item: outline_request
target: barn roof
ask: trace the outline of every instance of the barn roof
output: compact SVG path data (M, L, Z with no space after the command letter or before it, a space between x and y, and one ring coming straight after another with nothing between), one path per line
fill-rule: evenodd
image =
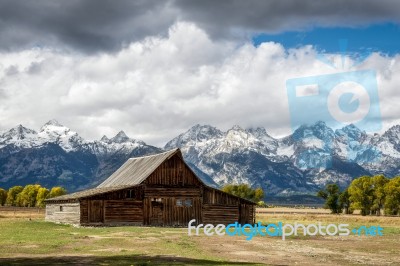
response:
M110 187L98 188L98 187L81 191L56 197L45 200L47 201L56 201L71 200L88 197L114 191L130 187L133 187L131 186L117 186L115 187Z
M181 153L179 149L174 149L160 154L128 159L121 167L102 183L96 188L102 188L120 186L128 186L137 185L141 183L161 165L162 163L176 154L178 154L182 157Z
M150 175L165 161L177 154L182 158L182 155L179 149L174 149L169 151L153 155L129 159L115 172L102 183L95 188L77 192L61 196L48 199L46 201L72 200L118 190L138 185L146 179Z

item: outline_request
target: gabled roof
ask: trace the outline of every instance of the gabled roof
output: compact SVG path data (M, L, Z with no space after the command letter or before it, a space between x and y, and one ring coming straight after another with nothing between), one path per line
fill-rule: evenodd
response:
M132 186L137 185L141 183L157 169L162 163L170 158L176 154L179 154L182 159L182 155L179 149L174 149L160 154L128 159L121 167L102 183L96 188L101 188L121 186Z

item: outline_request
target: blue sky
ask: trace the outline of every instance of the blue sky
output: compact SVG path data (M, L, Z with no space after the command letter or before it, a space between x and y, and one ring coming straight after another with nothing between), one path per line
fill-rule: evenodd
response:
M347 52L352 53L378 52L392 56L400 53L400 24L384 23L382 24L375 24L367 26L357 27L318 27L311 29L299 31L288 31L276 34L261 34L257 35L253 38L253 42L257 47L260 43L272 41L280 43L286 48L294 48L306 45L313 45L319 51L327 53L340 53L341 49L339 43L340 40L347 40Z

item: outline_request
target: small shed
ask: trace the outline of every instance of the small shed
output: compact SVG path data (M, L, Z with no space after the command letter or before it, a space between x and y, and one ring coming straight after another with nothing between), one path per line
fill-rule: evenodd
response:
M46 200L46 220L54 222L84 225L135 225L158 226L186 226L190 220L196 219L196 224L227 224L237 222L242 224L255 222L255 202L231 195L207 185L195 175L185 162L179 148L159 154L129 159L114 173L96 188L86 190L57 197Z

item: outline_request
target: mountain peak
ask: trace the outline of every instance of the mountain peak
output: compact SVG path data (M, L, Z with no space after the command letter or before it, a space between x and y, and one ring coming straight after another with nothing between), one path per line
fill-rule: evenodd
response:
M43 127L48 126L52 126L63 127L63 125L59 123L56 119L52 119L50 120L46 123L43 125Z
M346 125L345 127L341 128L346 131L361 131L358 127L351 123L352 124Z
M214 137L219 135L220 133L220 131L216 128L212 126L208 125L203 125L197 124L188 130L184 135L188 135L186 136L188 139L195 140L200 140L209 139L210 137Z
M8 132L4 133L10 137L14 137L13 136L17 137L17 139L23 139L29 134L36 134L37 132L31 129L29 129L20 124L13 128L11 128Z
M391 127L384 133L387 134L400 133L400 125L395 125Z
M110 140L106 135L102 135L104 136L100 139L100 141L105 142L109 142Z
M265 128L261 127L256 127L258 128L251 128L247 129L248 132L259 138L265 137L272 138L267 132Z
M321 121L317 121L317 122L311 125L301 125L300 127L296 129L292 135L294 139L298 140L311 137L315 137L321 139L332 139L334 135L334 131L328 126L327 126L325 122Z
M67 134L70 130L69 128L64 126L54 119L50 120L41 127L39 133L46 132L57 132L57 134Z
M125 134L125 132L121 130L121 131L116 134L111 140L113 142L118 143L122 143L127 142L131 139Z
M391 142L395 143L399 143L400 141L400 125L396 125L391 127L383 134L383 137L390 139Z
M181 147L189 143L193 143L202 142L212 139L216 139L222 137L223 133L218 129L215 127L209 125L205 125L195 124L197 125L193 126L185 132L176 137L168 142L164 147L165 149L169 149Z
M239 125L235 125L229 130L239 131L243 131L244 129L239 126Z
M339 129L335 131L336 135L342 136L346 135L348 137L353 140L358 140L362 139L365 135L366 134L365 131L360 130L358 127L353 124L348 124L350 125L347 125L341 129Z

